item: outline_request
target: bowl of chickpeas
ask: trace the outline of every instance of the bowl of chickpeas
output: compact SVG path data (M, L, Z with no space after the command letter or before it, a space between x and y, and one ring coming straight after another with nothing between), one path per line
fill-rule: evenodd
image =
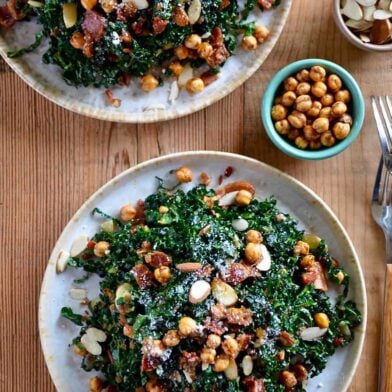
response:
M290 156L301 159L310 160L317 160L329 158L338 154L350 146L359 134L363 124L365 109L362 93L356 81L348 71L333 62L321 59L305 59L290 64L278 72L272 79L268 85L262 99L261 110L263 124L267 134L275 146Z

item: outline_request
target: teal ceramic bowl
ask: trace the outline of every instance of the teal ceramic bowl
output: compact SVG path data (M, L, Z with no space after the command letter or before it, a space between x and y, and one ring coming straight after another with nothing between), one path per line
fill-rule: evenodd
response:
M332 62L321 59L305 59L289 64L278 72L271 80L266 89L262 99L261 108L261 115L263 124L266 132L275 146L288 155L299 159L310 160L319 160L332 157L340 153L350 146L360 133L364 121L365 107L363 97L360 89L356 81L347 70ZM287 139L283 138L275 129L273 121L271 117L271 109L274 104L274 100L277 94L281 91L284 80L288 77L294 75L299 71L305 68L308 69L315 65L319 65L324 67L328 73L335 73L342 79L344 87L350 91L351 95L351 100L349 106L353 121L350 133L346 138L337 142L333 147L327 147L317 150L303 150L298 148Z

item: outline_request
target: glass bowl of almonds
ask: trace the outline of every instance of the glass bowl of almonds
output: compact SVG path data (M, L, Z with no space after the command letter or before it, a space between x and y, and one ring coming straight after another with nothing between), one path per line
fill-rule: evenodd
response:
M290 156L301 159L310 160L317 160L329 158L345 150L356 138L359 134L363 124L365 109L362 93L357 83L348 71L333 62L321 59L306 59L289 64L277 73L271 80L266 89L262 99L261 110L263 124L267 134L276 147Z
M368 51L381 52L392 51L392 0L334 0L333 5L334 9L333 12L336 24L342 33L351 43L360 48Z

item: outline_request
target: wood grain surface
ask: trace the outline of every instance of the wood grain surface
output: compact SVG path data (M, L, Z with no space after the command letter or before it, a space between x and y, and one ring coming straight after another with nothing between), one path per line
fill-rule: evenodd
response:
M67 112L47 101L28 87L0 61L0 169L0 391L15 392L34 391L45 392L54 390L41 353L37 323L37 309L41 281L50 252L64 226L87 197L108 180L130 166L153 157L179 151L204 149L228 151L248 155L274 166L294 176L314 190L330 205L347 229L358 251L365 274L369 304L369 317L367 338L361 361L350 391L363 392L376 391L377 384L380 326L385 268L383 235L371 218L370 207L371 191L380 154L380 150L368 99L371 94L387 94L392 92L391 58L389 54L366 53L350 45L339 33L333 22L331 1L295 0L289 20L277 45L263 66L244 86L206 110L178 120L150 125L128 125L97 121ZM319 162L303 162L287 157L274 148L262 129L259 104L264 88L274 73L289 62L308 57L328 58L347 68L359 82L365 96L367 112L364 128L358 140L345 152L334 158Z

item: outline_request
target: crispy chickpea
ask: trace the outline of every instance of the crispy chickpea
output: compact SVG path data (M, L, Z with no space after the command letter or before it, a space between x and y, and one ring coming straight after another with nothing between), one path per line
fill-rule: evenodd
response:
M165 206L160 206L159 208L159 212L160 214L164 214L168 212L169 210L169 208Z
M117 1L113 0L99 0L99 2L101 6L105 13L109 14L112 12L113 12L117 5ZM127 32L123 31L122 35L121 33L121 38L123 42L126 42L124 38L122 37L127 35L130 39L127 43L131 42L132 37L131 37L129 33L125 34L123 34Z
M260 231L254 230L250 229L252 230L248 230L245 237L247 243L250 243L259 244L263 242L263 237Z
M277 352L275 356L276 360L280 362L284 361L285 357L285 350L281 350Z
M306 149L308 147L309 143L309 141L302 136L298 136L295 140L294 142L297 147L301 149Z
M296 74L296 79L300 82L306 82L310 80L309 71L306 69L304 69L300 71Z
M317 150L321 148L322 146L321 142L319 141L321 140L318 140L314 141L310 141L309 148L312 150Z
M180 338L179 334L177 330L169 330L164 336L162 340L163 344L167 347L172 347L177 346L180 342Z
M302 95L298 97L297 97L295 101L295 109L298 111L303 112L307 112L312 106L312 101L310 96L308 95Z
M352 125L353 121L352 116L346 113L340 117L338 121L346 124Z
M213 334L209 334L211 335L208 335L206 344L208 348L215 349L219 347L221 343L221 338L219 335Z
M345 89L346 90L341 90L335 93L335 101L340 101L346 103L350 102L351 98L351 95L349 91Z
M124 222L128 222L132 220L136 217L136 210L132 205L128 204L126 205L124 205L120 210L120 219Z
M326 71L323 67L319 66L314 66L310 69L309 73L309 77L315 82L320 82L324 80L326 76Z
M247 51L252 51L256 49L258 45L257 40L254 36L244 36L241 43L242 48Z
M72 34L70 41L71 46L75 48L76 49L83 49L85 42L84 36L83 33L79 32L76 32Z
M308 255L309 253L309 244L303 241L298 241L294 247L293 250L295 255Z
M248 191L244 190L240 190L236 195L235 200L237 204L241 206L245 206L249 205L253 198L253 195Z
M312 106L306 113L306 115L309 117L316 117L319 115L320 111L322 108L322 104L318 101L314 101L312 102Z
M292 106L295 102L297 97L296 94L292 91L287 91L282 95L282 99L281 103L285 106L288 107Z
M294 365L294 369L295 375L298 381L303 382L307 379L308 374L306 369L303 365L299 364L295 364L297 365Z
M329 122L328 118L320 117L313 121L312 126L315 131L319 133L322 133L328 131L329 127Z
M214 367L214 371L217 372L221 372L225 371L228 367L230 362L229 357L228 357L225 355L218 355L215 361Z
M189 336L193 334L197 331L197 326L196 321L189 317L182 317L179 322L179 332L184 336Z
M141 80L141 87L144 92L148 92L154 90L159 84L159 82L157 78L150 74L147 74L143 76Z
M298 81L293 77L288 77L284 82L284 87L286 91L295 91L298 85Z
M284 370L280 375L280 380L283 385L288 388L294 388L297 384L297 380L294 373L287 370Z
M178 76L183 72L184 68L178 61L175 61L169 65L169 69L172 71L175 76Z
M212 46L212 45L207 42L203 42L198 46L197 51L198 53L201 58L206 59L212 55L214 50Z
M102 390L103 382L99 377L94 377L89 380L89 388L90 392L99 392Z
M192 78L186 82L186 90L190 93L195 94L193 93L198 93L204 90L205 85L204 84L203 80L201 78L195 77L197 78Z
M176 48L175 48L174 52L177 57L179 60L183 60L189 57L189 52L188 48L182 45Z
M317 313L314 315L314 319L317 325L321 328L328 328L330 323L329 317L324 313Z
M200 357L203 364L213 364L215 361L216 354L216 350L211 348L203 348L200 354Z
M306 140L311 141L317 140L320 138L320 134L314 130L312 126L310 125L306 125L303 129L303 134Z
M192 34L186 38L184 43L187 48L192 49L197 49L198 47L202 42L202 41L201 37L197 34Z
M95 256L100 257L104 257L108 251L110 246L110 245L108 242L104 241L100 241L95 244L94 249L93 251Z
M300 265L305 268L314 265L315 260L315 256L310 254L306 255L301 259Z
M82 5L84 9L88 10L92 10L97 4L97 0L81 0L81 5Z
M178 182L183 183L187 183L192 181L193 175L192 171L188 168L186 167L182 167L178 169L175 174L176 174L176 178Z
M325 83L321 82L317 82L313 84L311 88L311 91L313 95L319 98L323 97L327 92L327 86Z
M321 135L320 140L321 144L326 147L330 147L334 145L336 143L336 139L335 138L330 131L326 131L328 132L325 132Z
M271 112L272 119L275 121L279 121L285 119L287 116L287 110L284 105L278 104L274 106L273 105Z
M320 110L319 117L321 118L325 118L329 119L332 115L332 108L330 107L324 107Z
M295 128L293 129L291 129L287 135L287 138L290 140L294 141L300 134L299 130Z
M160 267L155 269L154 272L154 276L157 281L162 284L166 284L170 281L172 276L170 268L167 266L160 266Z
M339 117L346 113L347 109L347 107L345 103L340 101L337 101L332 105L331 112L334 117Z
M333 129L333 133L336 139L338 140L342 140L346 138L350 132L351 129L349 124L344 123L340 122L338 122L334 124Z
M288 120L284 119L285 120L282 120L275 122L275 128L279 134L280 133L282 135L287 135L290 129L291 128L289 123Z
M326 94L320 98L320 101L323 106L332 106L332 105L334 102L334 96L331 94Z
M240 348L237 341L233 338L229 336L222 342L222 346L221 344L223 350L228 356L232 358L236 358L238 355L240 351Z
M160 386L157 380L151 380L147 382L145 386L145 391L148 392L163 392L163 389L161 385Z
M303 128L306 124L307 119L305 115L305 114L302 113L298 111L293 111L287 118L291 126L295 128L299 129Z
M309 93L311 89L311 85L309 83L305 82L302 82L298 84L295 90L295 91L298 96L302 95L305 95Z
M339 76L335 75L336 74L332 74L328 76L327 81L328 88L333 92L335 92L339 91L342 87L342 82Z
M270 32L268 28L266 26L262 25L256 25L255 30L253 34L253 36L257 39L258 43L263 43L269 36Z
M259 244L254 244L256 243L249 242L245 247L245 251L244 251L246 259L250 262L253 263L255 263L259 262L262 256L262 252L260 247Z

